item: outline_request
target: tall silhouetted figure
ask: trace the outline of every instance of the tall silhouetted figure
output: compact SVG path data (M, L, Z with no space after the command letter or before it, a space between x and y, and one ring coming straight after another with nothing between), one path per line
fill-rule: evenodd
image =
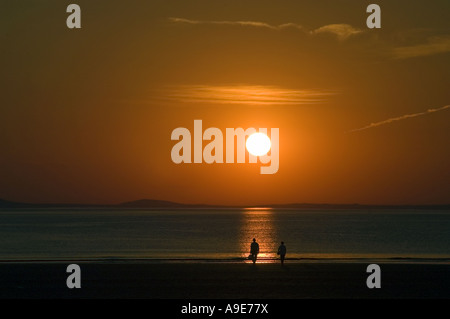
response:
M277 254L280 255L281 264L283 265L284 263L286 252L286 246L285 246L283 241L282 241L280 246L279 246Z
M259 252L259 244L257 243L255 238L253 238L253 242L251 244L250 248L250 252L252 259L253 263L255 263L256 262L257 256Z

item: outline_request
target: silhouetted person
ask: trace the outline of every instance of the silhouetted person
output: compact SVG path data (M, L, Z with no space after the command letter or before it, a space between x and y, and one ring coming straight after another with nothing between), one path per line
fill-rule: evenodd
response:
M282 241L280 246L279 246L277 254L280 255L281 264L283 265L284 263L286 252L286 246L285 246L283 241Z
M259 244L257 243L255 238L253 238L253 242L251 244L250 248L250 252L252 259L253 263L255 263L256 262L257 256L259 252Z

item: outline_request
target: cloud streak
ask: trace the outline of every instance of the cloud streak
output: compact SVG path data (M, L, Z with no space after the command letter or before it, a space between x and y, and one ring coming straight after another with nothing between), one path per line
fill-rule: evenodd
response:
M301 90L284 88L276 86L258 85L225 85L221 86L203 85L181 85L183 86L167 87L161 93L164 100L179 103L201 103L224 104L259 105L291 105L314 104L323 103L331 96L336 94L336 92L316 89L307 89Z
M398 117L390 118L386 120L374 123L371 123L371 124L361 128L349 131L349 133L360 131L376 127L394 122L403 120L416 117L422 116L428 114L433 113L444 110L450 108L450 104L439 108L429 109L423 112L416 113L403 115Z
M261 22L251 21L211 21L193 20L181 18L169 18L170 21L176 23L196 25L203 25L207 24L212 25L219 25L238 26L242 26L263 28L275 30L279 30L281 26L273 26L269 24Z
M329 25L323 26L315 30L311 31L313 34L328 33L335 34L340 40L344 40L352 36L363 32L363 31L355 28L350 25L346 24L331 24Z
M313 30L309 30L301 25L294 23L288 23L277 25L272 25L264 22L252 21L219 21L197 20L193 20L182 18L175 18L173 17L168 20L174 23L197 25L223 25L228 26L251 27L279 31L287 29L296 29L305 34L316 35L326 33L333 34L340 40L344 40L354 35L362 33L363 31L348 24L332 24L323 26Z
M397 59L404 59L424 56L428 56L443 53L450 52L450 36L437 36L429 39L428 43L410 46L398 47L393 49L393 57Z

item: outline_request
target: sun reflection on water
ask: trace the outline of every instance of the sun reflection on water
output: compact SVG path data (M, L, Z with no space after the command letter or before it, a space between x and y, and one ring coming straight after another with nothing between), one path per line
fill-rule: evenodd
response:
M243 210L242 217L239 243L241 252L247 263L252 263L247 258L250 252L250 245L254 237L259 244L260 248L260 252L258 255L257 263L262 263L273 262L277 257L278 239L279 237L277 229L274 222L274 213L272 209L268 208L250 208Z

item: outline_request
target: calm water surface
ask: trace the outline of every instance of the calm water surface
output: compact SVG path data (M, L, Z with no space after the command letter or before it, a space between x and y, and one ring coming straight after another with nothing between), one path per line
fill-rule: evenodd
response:
M286 243L289 258L430 258L450 258L450 211L403 210L325 211L309 211L254 209L236 210L186 210L144 211L140 210L102 211L95 210L59 211L0 211L0 260L73 259L121 258L180 259L242 259L248 255L251 240L255 237L260 245L260 260L269 260L277 257L276 252L281 240Z

